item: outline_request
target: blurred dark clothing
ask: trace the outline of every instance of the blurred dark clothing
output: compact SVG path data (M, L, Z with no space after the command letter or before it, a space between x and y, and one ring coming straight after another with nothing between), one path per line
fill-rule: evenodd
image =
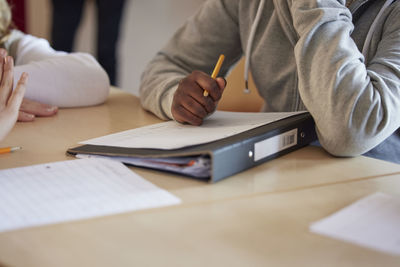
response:
M26 31L26 17L25 4L25 0L7 0L11 9L13 22L16 28L21 31L24 32Z
M106 71L109 76L111 85L116 85L117 73L117 43L120 31L120 26L125 0L96 0L97 10L97 58L99 62ZM69 52L73 51L72 50L77 29L80 23L85 2L85 0L52 0L53 8L52 41L52 45L54 49Z

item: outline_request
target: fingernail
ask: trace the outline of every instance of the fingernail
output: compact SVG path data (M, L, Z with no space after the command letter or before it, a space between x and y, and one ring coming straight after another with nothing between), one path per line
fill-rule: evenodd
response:
M10 56L6 56L4 59L5 64L12 64L13 62L13 58Z
M57 106L53 106L46 109L47 112L52 112L57 110L59 108Z
M21 78L24 83L27 79L29 75L27 74L29 73L24 72L21 74Z

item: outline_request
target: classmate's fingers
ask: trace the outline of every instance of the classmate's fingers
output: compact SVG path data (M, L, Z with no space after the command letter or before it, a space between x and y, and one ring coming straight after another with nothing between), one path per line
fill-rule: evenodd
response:
M5 62L5 58L7 55L7 51L5 49L1 48L0 49L0 83L1 83L3 75L4 64Z
M196 116L189 111L184 108L183 106L179 106L173 111L173 115L175 120L181 123L187 123L189 124L198 126L202 124L203 120L203 119Z
M4 61L3 68L3 72L2 79L0 83L0 106L3 107L5 106L12 91L13 85L13 58L9 56L7 56Z
M20 111L37 116L52 116L56 114L58 110L58 107L41 103L25 98L24 98L21 105L20 110Z
M15 114L15 120L17 117L17 115L23 99L25 92L26 87L26 83L28 76L28 74L24 72L18 82L16 87L13 91L7 103L7 109L14 114Z
M12 128L17 120L19 107L22 101L25 91L26 73L21 76L21 78L15 90L12 93L6 104L6 107L0 110L0 141L4 138Z
M35 120L35 115L21 111L19 111L18 116L18 117L17 121L20 122L31 122Z

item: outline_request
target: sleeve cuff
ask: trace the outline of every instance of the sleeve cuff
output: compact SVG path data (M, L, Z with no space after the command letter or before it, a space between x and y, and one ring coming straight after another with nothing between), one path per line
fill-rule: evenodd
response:
M177 85L170 88L164 92L161 98L161 110L163 114L166 118L173 119L172 113L171 111L174 94L178 87L178 85Z

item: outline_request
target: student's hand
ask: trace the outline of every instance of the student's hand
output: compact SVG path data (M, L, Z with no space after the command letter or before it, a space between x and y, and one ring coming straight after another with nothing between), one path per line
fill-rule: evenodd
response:
M4 49L0 49L0 140L4 139L4 138L9 132L12 128L17 120L19 110L25 91L26 85L26 81L28 76L27 73L23 73L14 90L12 90L13 86L13 81L14 77L13 70L13 61L12 57L9 57Z
M194 125L201 125L205 117L209 114L215 111L217 104L221 97L226 84L226 82L224 78L219 77L214 80L208 74L198 71L194 71L181 81L174 95L172 106L172 114L175 120L181 123L186 123ZM205 89L209 93L208 97L203 95Z
M34 120L36 116L42 117L46 117L55 115L58 111L58 107L41 103L25 98L24 98L21 105L19 112L18 119L18 121L23 122L29 122Z

